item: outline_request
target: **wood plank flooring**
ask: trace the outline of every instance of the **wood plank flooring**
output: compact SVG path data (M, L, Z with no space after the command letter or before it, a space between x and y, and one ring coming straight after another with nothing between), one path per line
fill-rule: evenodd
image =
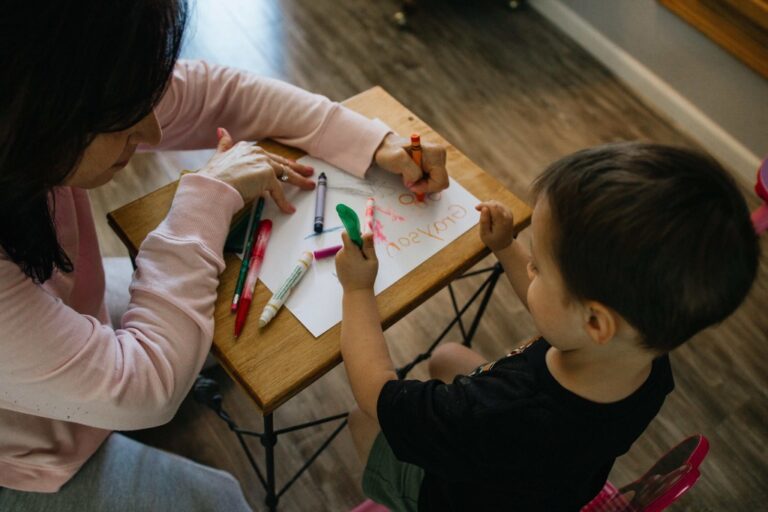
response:
M502 1L422 0L408 30L398 30L389 21L398 3L345 0L243 0L224 2L197 0L184 56L232 65L282 79L339 101L378 83L519 196L525 197L529 183L550 161L580 148L609 141L639 139L693 146L675 127L636 98L601 65L532 10L510 11ZM768 472L768 342L768 264L764 255L757 282L747 302L725 323L702 334L672 355L678 387L653 423L627 455L618 460L610 479L622 485L642 474L661 454L688 434L702 432L713 443L697 486L669 510L678 511L754 511L766 507ZM231 472L241 481L253 509L262 511L264 494L231 432L211 412L188 399L170 424L134 435L147 442ZM363 499L358 483L360 474L349 435L345 431L281 499L280 508L287 511L348 510ZM140 155L111 183L92 193L104 256L127 254L103 221L104 213L173 179L183 164L183 155ZM476 347L491 359L534 332L533 324L506 281L501 280L478 333ZM346 410L353 402L341 365L277 411L276 428ZM427 346L438 326L450 319L450 298L445 290L386 332L395 362L404 363ZM333 427L326 426L281 437L276 451L278 483L284 483ZM262 428L249 399L218 369L213 372L224 388L225 407L243 427ZM458 285L458 296L467 298L479 280L472 278ZM425 368L418 367L411 376L425 377ZM761 242L764 254L768 253L767 236ZM263 453L259 444L252 444L258 457Z

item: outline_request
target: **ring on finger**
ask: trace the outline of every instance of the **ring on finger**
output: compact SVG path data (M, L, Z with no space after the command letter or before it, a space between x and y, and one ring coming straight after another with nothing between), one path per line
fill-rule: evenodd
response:
M289 176L288 172L288 168L287 166L283 164L278 164L280 165L281 173L278 177L280 181L284 182L288 181Z

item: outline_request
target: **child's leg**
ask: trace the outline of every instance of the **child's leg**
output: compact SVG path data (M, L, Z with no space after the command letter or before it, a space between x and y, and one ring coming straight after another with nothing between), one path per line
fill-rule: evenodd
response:
M362 481L363 492L370 499L377 503L384 505L392 511L413 512L418 511L418 497L424 475L423 469L417 466L399 461L394 454L380 430L378 423L364 413L357 407L350 411L348 420L350 431L359 457L364 466Z
M479 366L487 362L487 360L479 354L471 349L458 343L447 343L437 347L429 360L429 371L432 378L441 380L446 383L450 383L458 375L466 375L470 373Z

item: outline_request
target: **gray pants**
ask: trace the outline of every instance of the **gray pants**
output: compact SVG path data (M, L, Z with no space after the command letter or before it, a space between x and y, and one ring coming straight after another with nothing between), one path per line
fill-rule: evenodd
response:
M108 512L115 511L146 512L183 511L187 512L218 511L235 512L250 511L239 484L230 474L198 464L187 459L142 444L118 434L112 434L102 446L86 463L75 476L56 493L32 493L0 488L0 512Z

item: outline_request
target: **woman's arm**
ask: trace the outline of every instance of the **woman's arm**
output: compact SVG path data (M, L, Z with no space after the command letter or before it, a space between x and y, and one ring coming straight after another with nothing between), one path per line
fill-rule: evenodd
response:
M244 205L240 196L231 186L204 176L190 175L182 178L170 212L161 225L147 236L137 256L137 269L131 287L131 301L121 328L116 330L74 310L23 274L17 266L0 253L0 361L0 407L34 415L75 422L107 429L135 429L157 425L169 421L190 388L209 350L213 328L213 314L219 273L225 268L222 256L224 240L233 214Z
M269 137L286 144L300 148L311 154L358 176L362 176L370 165L377 149L390 129L381 121L369 119L326 98L280 81L261 77L236 69L209 64L205 62L180 60L177 64L168 90L156 110L163 132L163 138L158 149L193 149L210 148L216 145L216 128L220 126L227 128L235 140L258 140Z

